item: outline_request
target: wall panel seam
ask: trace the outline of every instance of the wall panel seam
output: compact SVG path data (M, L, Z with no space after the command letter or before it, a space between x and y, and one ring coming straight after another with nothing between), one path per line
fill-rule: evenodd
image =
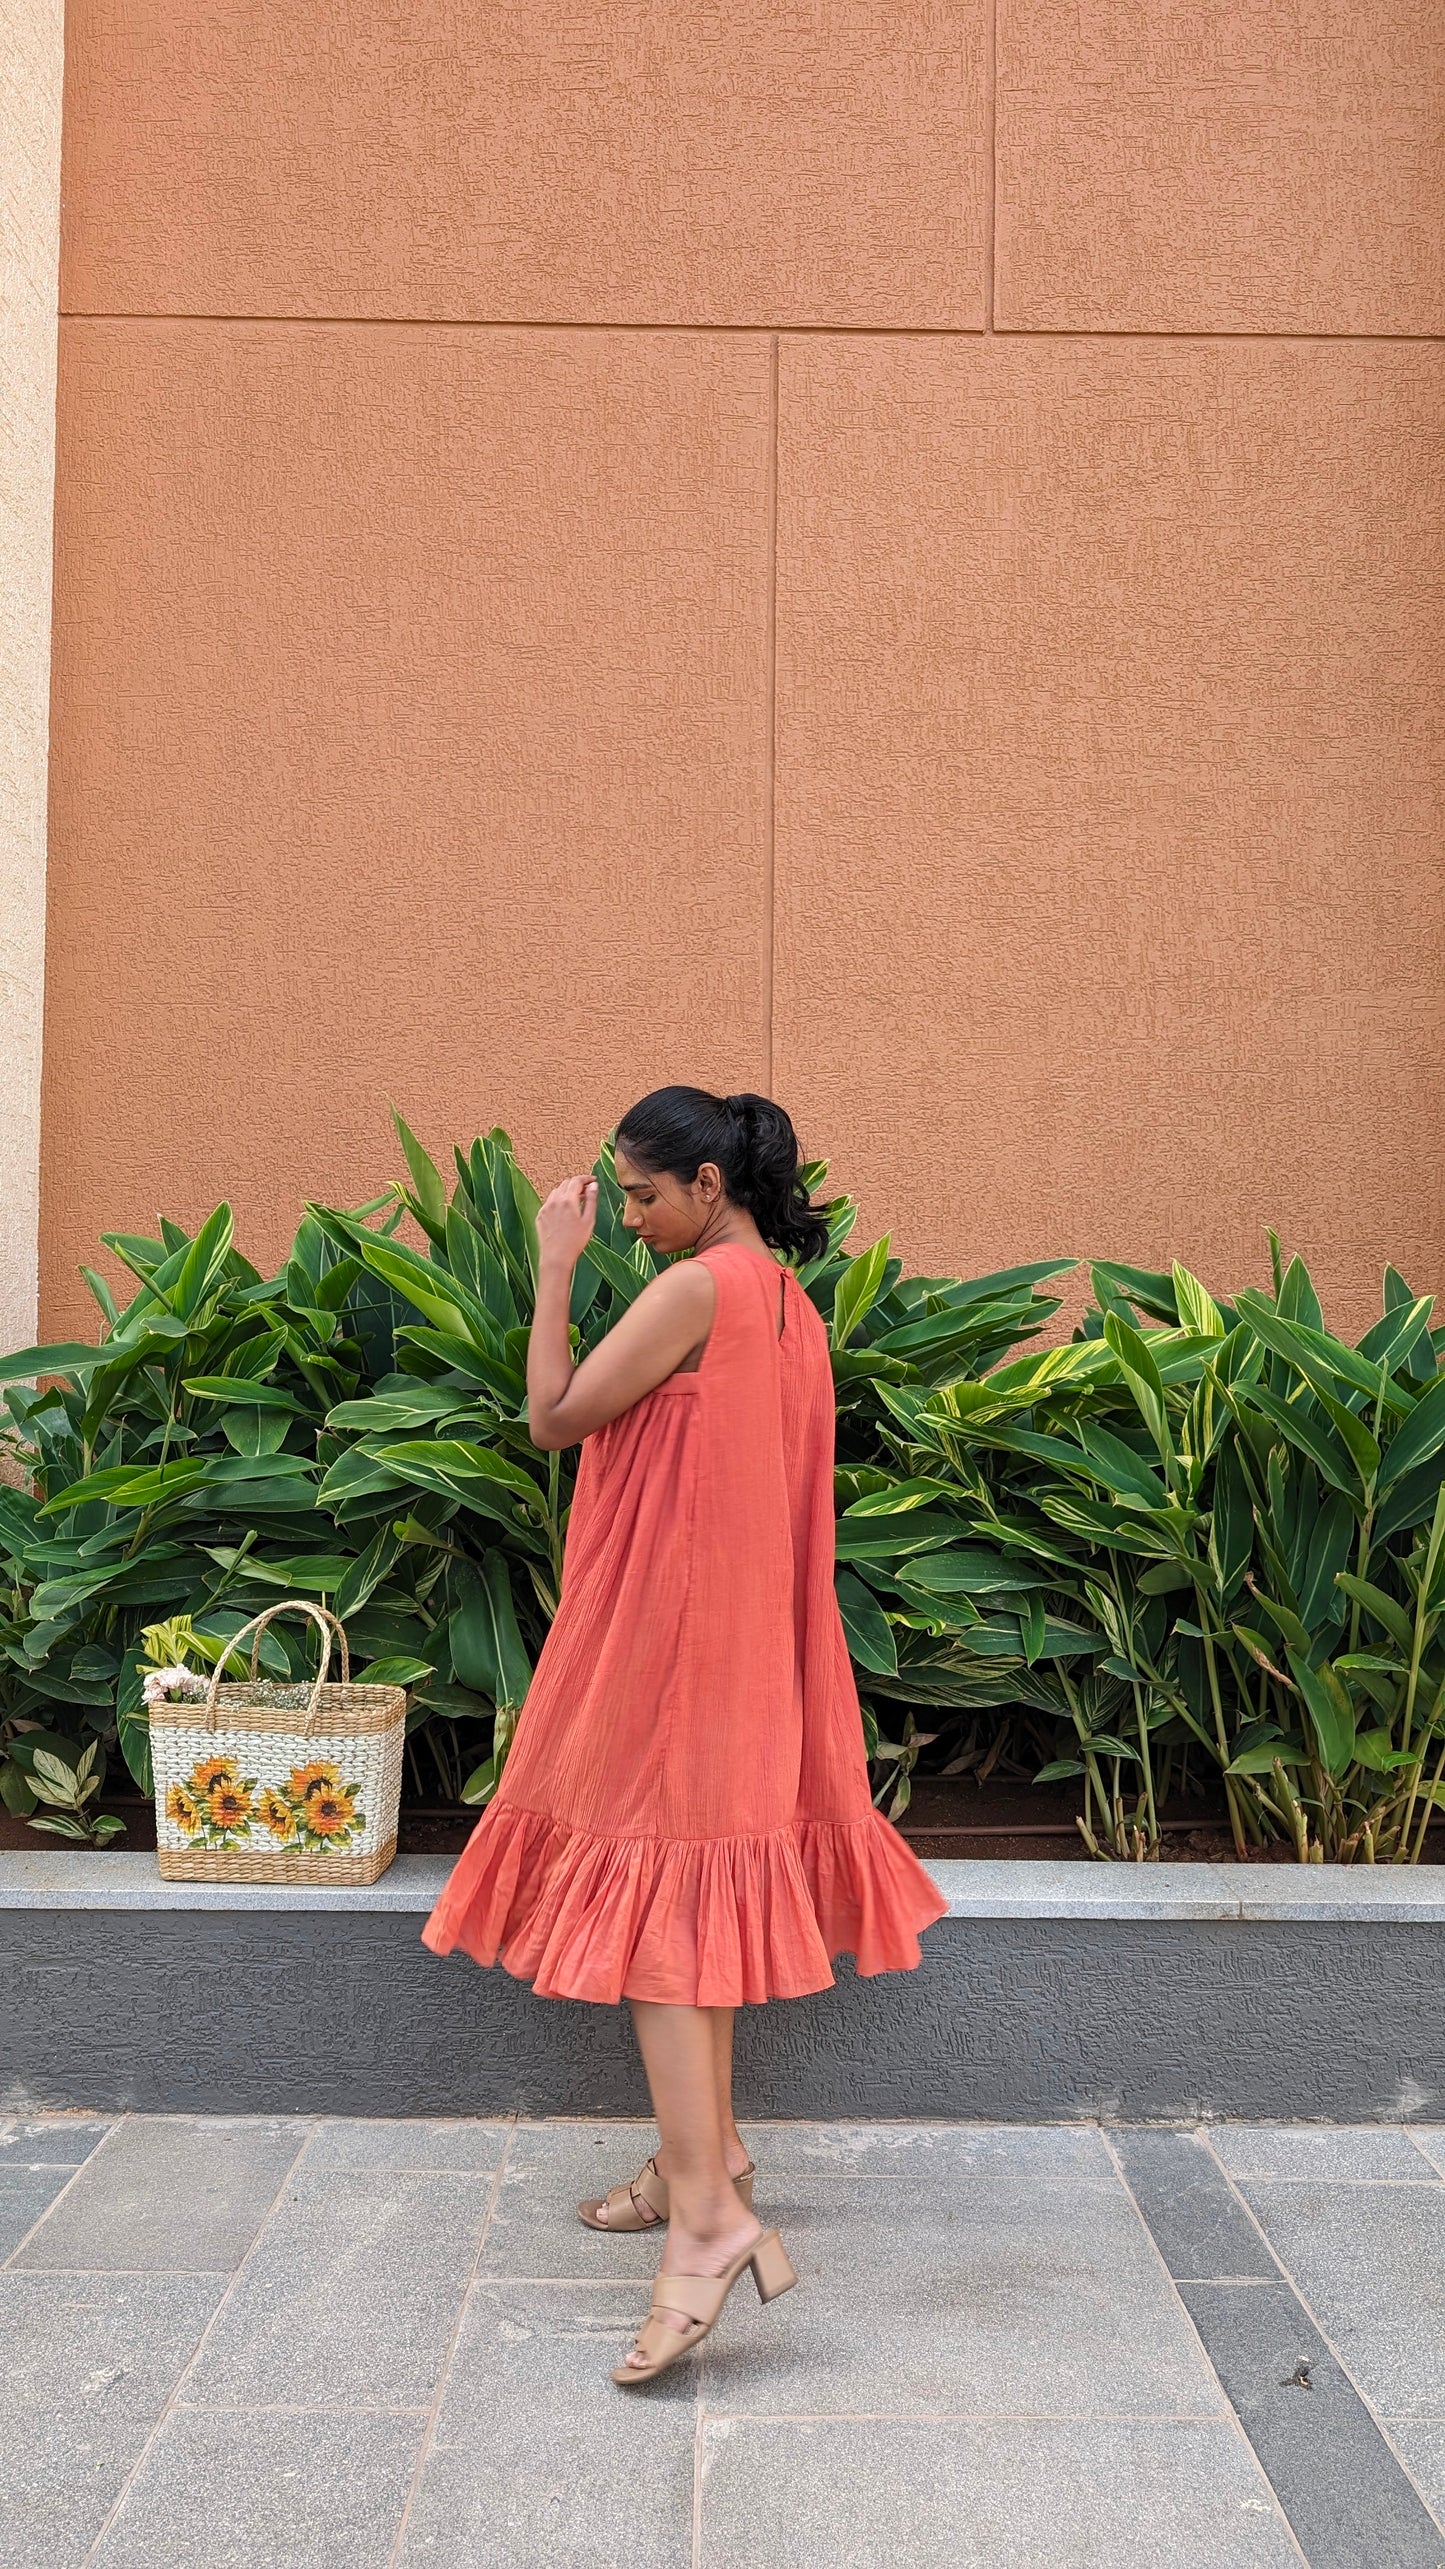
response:
M996 221L997 217L997 0L988 0L986 15L985 98L986 134L984 327L990 334L995 328Z
M1445 343L1445 332L1406 332L1197 329L1184 324L1171 328L1123 330L1096 325L1036 327L1001 324L958 325L768 322L737 323L538 319L462 319L405 315L310 314L227 314L61 309L60 322L125 325L184 325L204 327L333 328L474 331L596 332L690 336L751 336L769 339L819 337L970 341L992 336L1016 339L1077 339L1129 343L1154 340L1258 344L1437 345Z
M767 521L767 609L765 671L766 706L765 865L764 897L765 903L764 1015L766 1058L765 1092L771 1097L774 1085L774 969L776 922L776 683L779 384L780 346L776 332L770 343L770 422Z

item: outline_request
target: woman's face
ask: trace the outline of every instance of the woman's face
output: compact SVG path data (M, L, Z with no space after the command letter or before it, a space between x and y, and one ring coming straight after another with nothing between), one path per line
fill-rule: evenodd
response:
M650 1173L638 1167L619 1144L615 1152L616 1179L624 1197L623 1220L626 1230L639 1237L656 1255L668 1256L695 1245L724 1194L721 1173L716 1164L704 1162L690 1184L669 1173Z

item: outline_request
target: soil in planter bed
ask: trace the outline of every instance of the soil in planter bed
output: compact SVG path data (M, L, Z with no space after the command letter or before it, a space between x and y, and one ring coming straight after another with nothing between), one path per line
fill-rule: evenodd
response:
M999 1783L980 1787L967 1779L928 1778L917 1781L900 1830L922 1860L1055 1859L1091 1862L1074 1820L1078 1806L1074 1787ZM1220 1796L1205 1794L1166 1807L1161 1814L1164 1861L1232 1861L1236 1854ZM398 1849L404 1853L444 1856L459 1853L476 1821L473 1813L402 1801ZM155 1847L154 1807L136 1796L116 1793L105 1796L104 1807L126 1820L125 1835L113 1842L122 1849L145 1851ZM78 1851L0 1811L0 1850ZM1424 1861L1445 1863L1445 1822L1431 1827ZM1251 1861L1291 1863L1290 1849L1281 1845L1256 1852Z

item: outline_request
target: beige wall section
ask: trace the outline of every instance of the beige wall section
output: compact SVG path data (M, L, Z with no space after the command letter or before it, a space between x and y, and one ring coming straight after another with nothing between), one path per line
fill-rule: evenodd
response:
M89 1307L74 1272L102 1228L151 1228L159 1209L187 1222L228 1194L252 1254L274 1256L307 1195L355 1203L395 1174L388 1099L437 1147L506 1118L539 1176L565 1174L639 1091L668 1075L759 1085L766 1079L767 632L773 365L767 339L729 335L68 322L62 327L45 1238L46 1325L66 1329Z
M1445 20L1436 0L1069 0L313 0L70 0L63 295L63 331L44 1235L49 1319L79 1318L73 1271L100 1229L196 1215L229 1190L258 1255L274 1251L305 1192L356 1197L389 1172L388 1095L437 1143L504 1117L543 1175L585 1151L628 1095L660 1076L764 1080L771 1018L776 1088L912 1259L959 1269L1060 1248L1195 1261L1212 1281L1261 1274L1268 1218L1316 1260L1342 1320L1368 1317L1387 1255L1424 1289L1445 1284L1435 1137L1445 1105L1441 471L1445 344L1388 336L1442 330Z
M64 307L76 311L432 317L508 321L979 327L984 309L986 0L484 0L308 0L70 0Z
M1005 338L964 341L809 340L783 348L779 482L777 1086L812 1131L836 1134L838 1167L913 1261L965 1271L1064 1250L1157 1264L1177 1253L1223 1287L1267 1276L1266 1220L1314 1262L1340 1321L1365 1325L1388 1256L1424 1291L1445 1277L1436 1138L1445 1119L1445 728L1445 499L1438 467L1445 347Z
M1438 333L1445 329L1445 9L1432 0L1173 0L997 0L997 322L1002 329Z
M48 671L50 635L62 56L62 0L0 0L0 1347L29 1343L35 1329L44 932Z

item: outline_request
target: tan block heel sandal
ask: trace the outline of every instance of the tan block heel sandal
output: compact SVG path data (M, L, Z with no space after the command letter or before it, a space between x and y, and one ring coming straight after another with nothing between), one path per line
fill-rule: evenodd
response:
M671 2216L668 2183L660 2177L653 2157L631 2182L613 2187L605 2197L577 2203L578 2218L591 2229L607 2232L633 2232L665 2225ZM753 2163L732 2181L745 2208L752 2210L755 2167ZM645 2204L652 2217L642 2210Z
M654 2283L650 2315L636 2338L636 2348L647 2360L641 2365L625 2364L613 2369L612 2380L622 2387L656 2378L710 2333L731 2290L745 2269L751 2269L760 2300L764 2303L781 2296L798 2281L776 2228L763 2232L719 2277L660 2273ZM689 2324L681 2333L657 2315L664 2309L685 2313Z

